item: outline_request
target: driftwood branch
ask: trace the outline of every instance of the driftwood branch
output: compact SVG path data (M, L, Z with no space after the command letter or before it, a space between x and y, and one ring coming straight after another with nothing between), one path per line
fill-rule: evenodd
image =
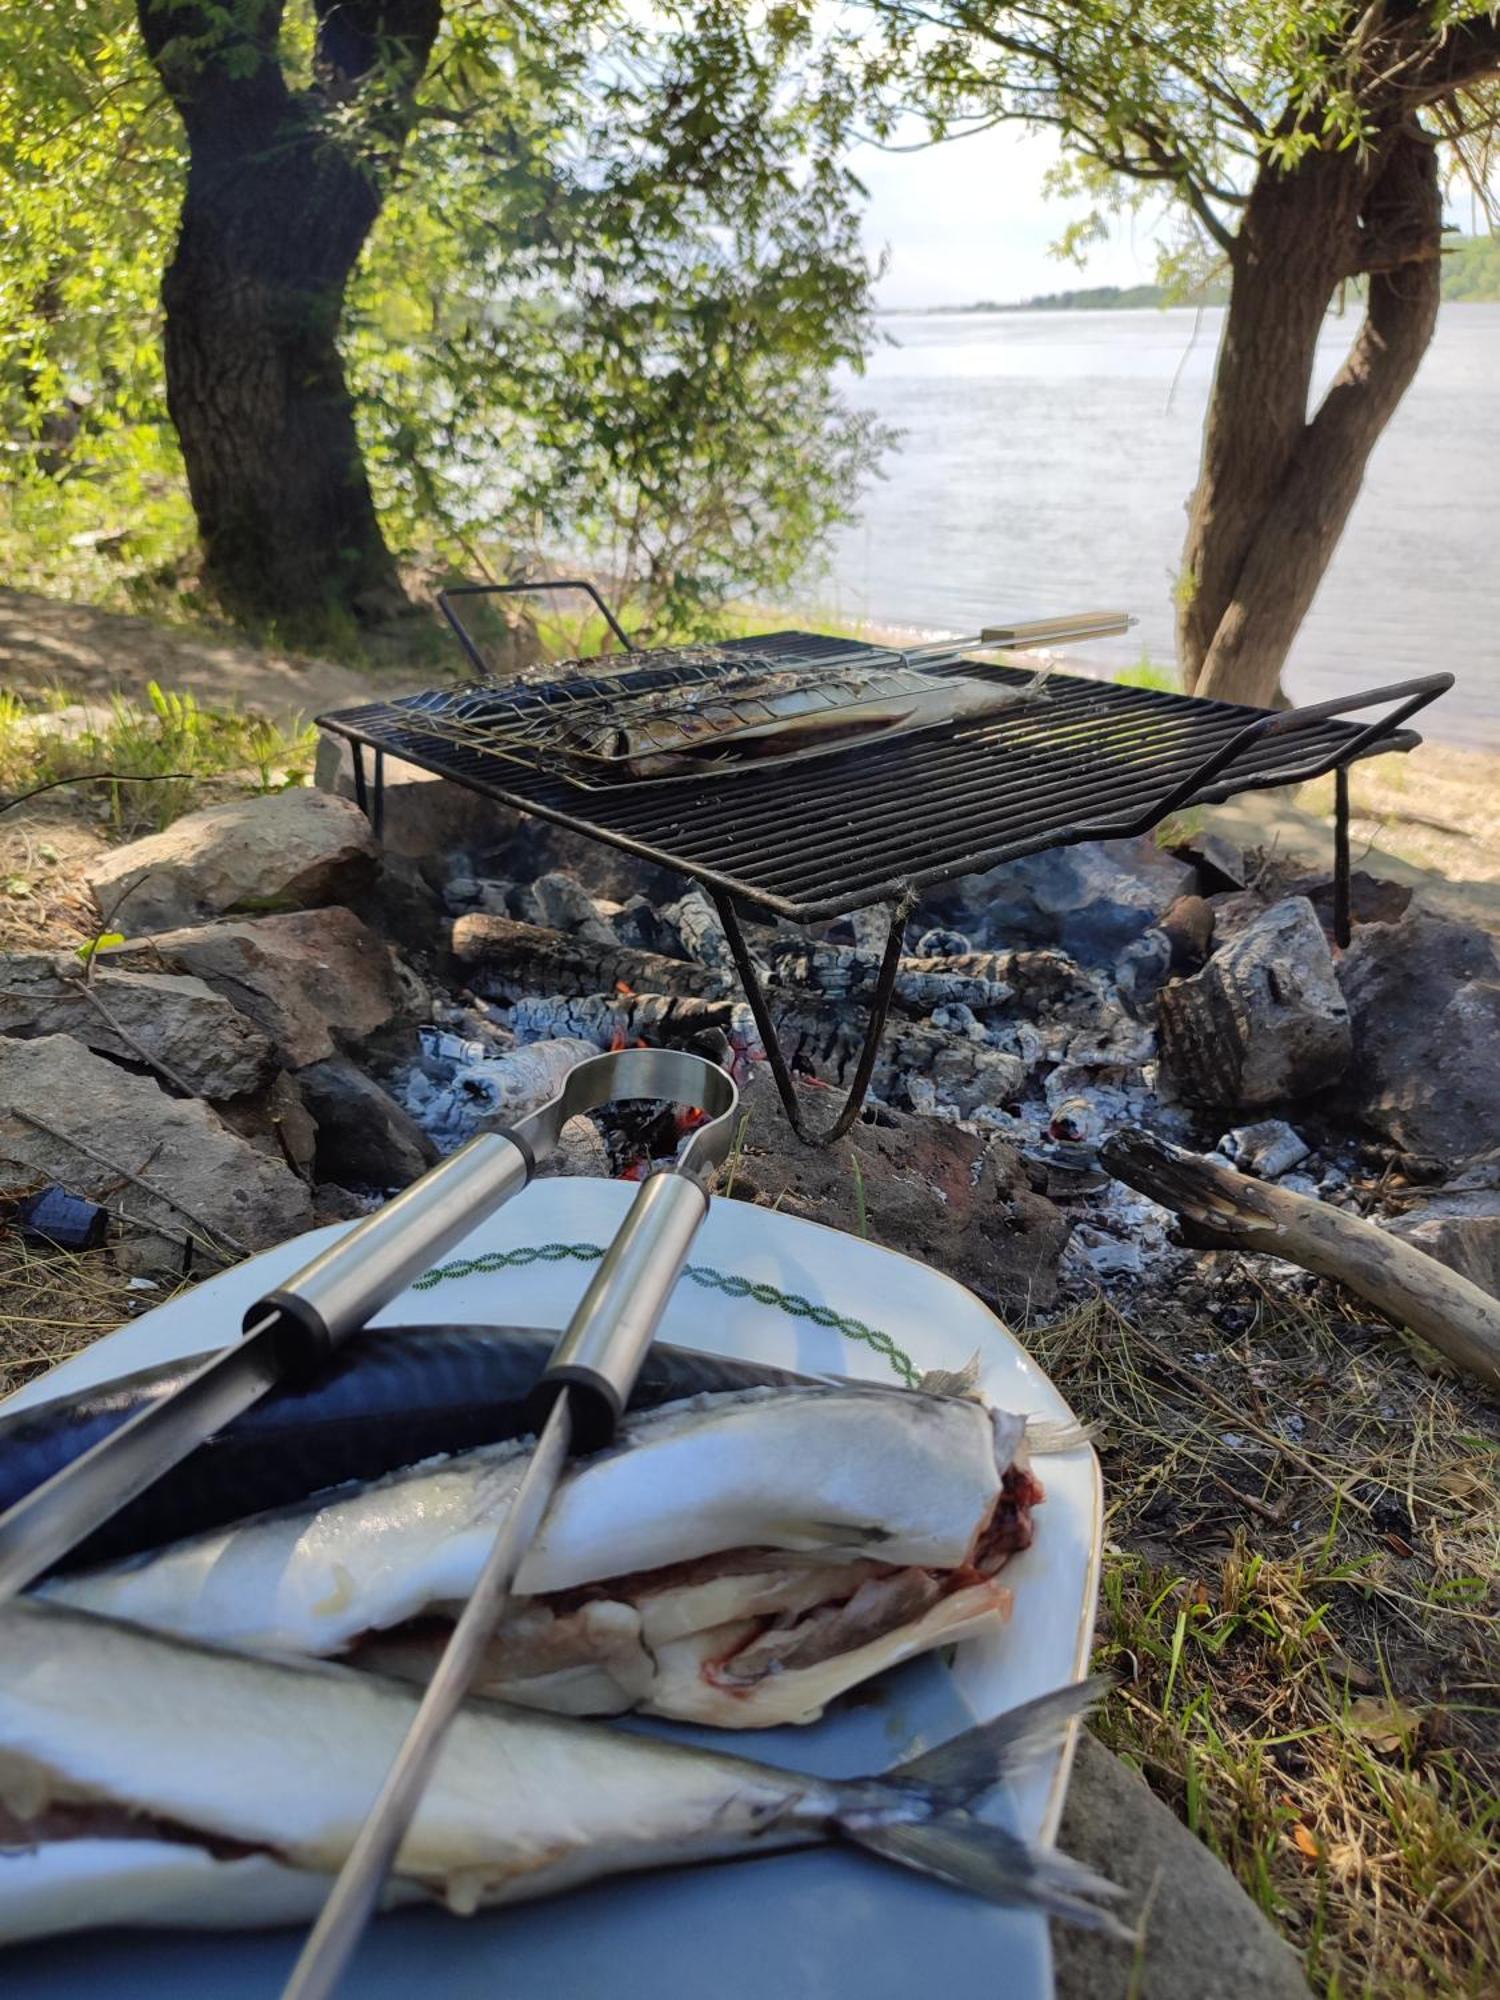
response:
M1196 1245L1268 1253L1341 1283L1397 1323L1412 1330L1492 1388L1500 1389L1500 1301L1426 1253L1347 1211L1245 1176L1223 1163L1171 1145L1139 1130L1124 1130L1107 1139L1100 1153L1110 1173L1182 1216Z

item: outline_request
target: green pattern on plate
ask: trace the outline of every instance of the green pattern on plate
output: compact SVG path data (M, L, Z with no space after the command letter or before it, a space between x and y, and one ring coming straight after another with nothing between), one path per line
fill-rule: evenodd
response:
M921 1375L909 1356L884 1331L795 1294L789 1294L768 1283L718 1271L712 1267L688 1265L683 1275L706 1289L714 1289L731 1298L749 1298L864 1344L883 1358L908 1388L917 1386ZM552 1243L487 1253L436 1267L412 1283L412 1291L427 1291L445 1280L493 1273L538 1262L596 1262L604 1255L603 1247L591 1244Z

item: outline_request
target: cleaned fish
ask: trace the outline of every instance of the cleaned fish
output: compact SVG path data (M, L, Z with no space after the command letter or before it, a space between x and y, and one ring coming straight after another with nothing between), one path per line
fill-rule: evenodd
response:
M614 1446L569 1468L517 1581L520 1596L490 1647L480 1690L569 1713L644 1711L739 1728L812 1720L831 1699L897 1661L1003 1624L1011 1602L996 1573L1031 1537L1031 1510L1042 1494L1027 1465L1025 1420L966 1398L851 1384L810 1385L707 1396L628 1417ZM446 1627L467 1596L524 1472L530 1445L502 1444L452 1456L225 1527L113 1566L51 1579L39 1588L50 1601L262 1654L347 1655L398 1673L424 1678Z
M876 732L903 731L988 715L1036 697L1045 674L1021 686L999 679L924 673L901 665L787 669L746 668L742 660L726 668L707 688L659 690L618 699L598 719L562 726L555 747L586 761L624 767L632 776L651 777L694 771L719 760L782 756Z
M230 1426L196 1450L94 1533L58 1566L64 1571L111 1561L268 1509L288 1505L341 1482L372 1479L433 1456L525 1436L530 1426L524 1406L556 1343L556 1332L512 1327L423 1326L367 1330L341 1348L315 1383L274 1389ZM0 1417L0 1513L144 1407L166 1397L208 1356L197 1354ZM657 1343L648 1353L632 1396L632 1409L648 1409L696 1395L807 1381L792 1372Z
M407 1729L418 1697L399 1683L333 1666L251 1659L49 1606L21 1601L0 1612L0 1941L106 1925L263 1926L306 1920L316 1912ZM622 1731L473 1702L458 1714L397 1859L386 1902L437 1901L456 1913L548 1895L607 1875L841 1840L999 1903L1023 1904L1128 1937L1103 1906L1120 1892L1092 1871L975 1815L1002 1780L1059 1740L1096 1690L1083 1683L1058 1690L875 1777L826 1781Z

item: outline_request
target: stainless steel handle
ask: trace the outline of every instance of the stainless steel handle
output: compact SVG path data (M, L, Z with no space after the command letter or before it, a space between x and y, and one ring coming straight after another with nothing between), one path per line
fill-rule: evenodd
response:
M685 1264L693 1240L708 1211L709 1196L696 1181L674 1170L652 1174L641 1186L621 1228L607 1250L533 1396L533 1411L539 1427L557 1397L566 1390L573 1411L573 1448L588 1452L608 1442L626 1405L660 1319Z
M502 1133L483 1133L404 1191L250 1308L243 1323L247 1332L263 1323L268 1313L279 1313L287 1334L279 1344L281 1364L295 1374L321 1365L331 1350L407 1287L481 1220L526 1186L533 1170L533 1153L525 1143Z
M1123 634L1136 622L1130 614L1120 611L1095 611L1070 614L983 627L980 638L987 645L1016 649L1081 642L1089 639Z

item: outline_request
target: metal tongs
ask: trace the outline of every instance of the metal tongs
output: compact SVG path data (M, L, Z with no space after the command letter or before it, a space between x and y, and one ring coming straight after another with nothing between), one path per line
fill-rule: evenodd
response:
M644 1180L532 1395L540 1435L530 1466L398 1755L285 1991L301 2000L332 1991L376 1901L451 1721L544 1517L570 1449L595 1449L611 1437L709 1203L704 1179L728 1154L738 1093L725 1072L696 1054L644 1048L587 1058L572 1069L555 1098L505 1132L482 1133L262 1299L245 1316L243 1337L205 1363L175 1393L128 1421L0 1516L0 1602L30 1584L121 1507L282 1380L312 1377L337 1347L498 1207L525 1188L571 1118L620 1099L665 1099L704 1115L674 1163Z

